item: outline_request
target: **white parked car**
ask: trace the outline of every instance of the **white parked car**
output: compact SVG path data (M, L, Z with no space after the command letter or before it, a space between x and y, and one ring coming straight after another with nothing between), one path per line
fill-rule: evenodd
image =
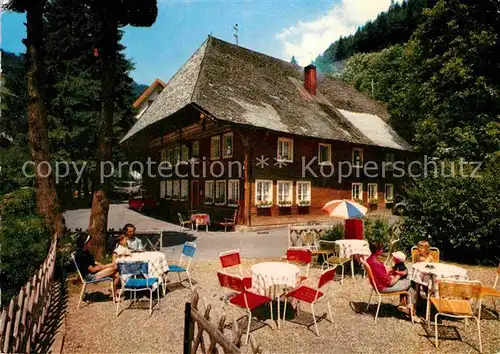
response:
M132 196L140 193L141 189L141 185L138 183L134 181L119 181L114 184L113 188L113 192L116 194L128 196Z

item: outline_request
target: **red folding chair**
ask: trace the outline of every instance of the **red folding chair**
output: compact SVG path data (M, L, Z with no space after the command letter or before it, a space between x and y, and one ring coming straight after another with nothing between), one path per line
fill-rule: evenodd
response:
M333 318L331 310L330 302L328 298L328 291L322 292L321 290L323 287L333 281L336 273L336 267L326 269L322 272L319 281L317 289L302 285L296 289L289 293L285 295L285 307L283 315L283 323L286 315L287 299L292 298L299 300L298 306L300 306L300 300L311 304L311 309L314 322L316 333L319 337L319 332L318 328L314 309L314 305L319 301L326 298L328 310L331 322L333 323Z
M249 336L252 317L251 311L257 307L269 302L270 304L271 320L273 321L272 299L270 297L264 296L248 291L245 286L242 278L221 272L217 273L219 281L221 287L230 289L238 292L238 294L228 299L230 304L238 308L245 309L248 314L248 320L247 331L245 339L245 344L247 344Z
M298 247L289 247L286 254L287 261L301 265L305 269L299 277L299 283L301 283L308 278L309 269L312 261L312 251L309 249Z
M239 275L243 280L244 284L246 288L251 288L252 284L252 277L244 277L243 270L241 264L240 252L238 248L234 250L232 250L220 253L220 256L219 256L222 268L225 273L232 274L226 270L229 268L237 266L239 269Z

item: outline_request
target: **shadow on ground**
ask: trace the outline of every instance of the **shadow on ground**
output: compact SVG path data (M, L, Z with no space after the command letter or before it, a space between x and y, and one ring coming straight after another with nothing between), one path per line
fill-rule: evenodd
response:
M193 235L185 232L177 231L163 231L162 236L162 243L163 247L169 247L181 245L188 241L192 242L196 240L196 236Z

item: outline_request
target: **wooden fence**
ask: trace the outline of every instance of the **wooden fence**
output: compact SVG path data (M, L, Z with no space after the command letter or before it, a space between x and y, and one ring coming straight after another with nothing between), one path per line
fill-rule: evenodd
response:
M52 240L48 255L39 269L21 290L17 295L13 297L8 306L1 310L0 321L0 351L3 353L29 353L33 350L39 335L42 332L44 324L48 314L48 310L51 303L51 290L54 274L56 259L57 235Z
M232 335L231 339L223 334L227 318L223 315L219 320L218 324L210 322L211 305L206 306L203 316L198 310L199 296L195 289L192 293L192 301L187 303L185 308L184 339L184 354L197 354L200 349L203 354L208 354L219 353L219 348L222 348L223 353L228 354L241 354L241 340L243 333L242 327L235 321L233 321ZM250 335L250 342L253 354L263 354L262 349L256 344ZM209 339L208 348L205 342L206 334Z

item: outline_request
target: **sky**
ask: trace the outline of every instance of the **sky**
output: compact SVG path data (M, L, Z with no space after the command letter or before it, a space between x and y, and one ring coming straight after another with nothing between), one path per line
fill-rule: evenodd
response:
M159 12L155 24L149 28L125 27L122 43L126 46L125 54L134 62L135 68L131 75L136 82L149 85L156 77L168 81L182 66L210 34L218 38L235 43L233 25L238 24L239 45L260 52L289 61L294 55L301 66L305 66L326 50L330 44L340 37L354 33L358 27L389 7L391 0L335 0L331 1L315 0L258 0L228 1L188 0L181 1L159 0ZM1 49L19 54L25 50L21 41L26 35L24 24L26 15L4 12L1 16Z

